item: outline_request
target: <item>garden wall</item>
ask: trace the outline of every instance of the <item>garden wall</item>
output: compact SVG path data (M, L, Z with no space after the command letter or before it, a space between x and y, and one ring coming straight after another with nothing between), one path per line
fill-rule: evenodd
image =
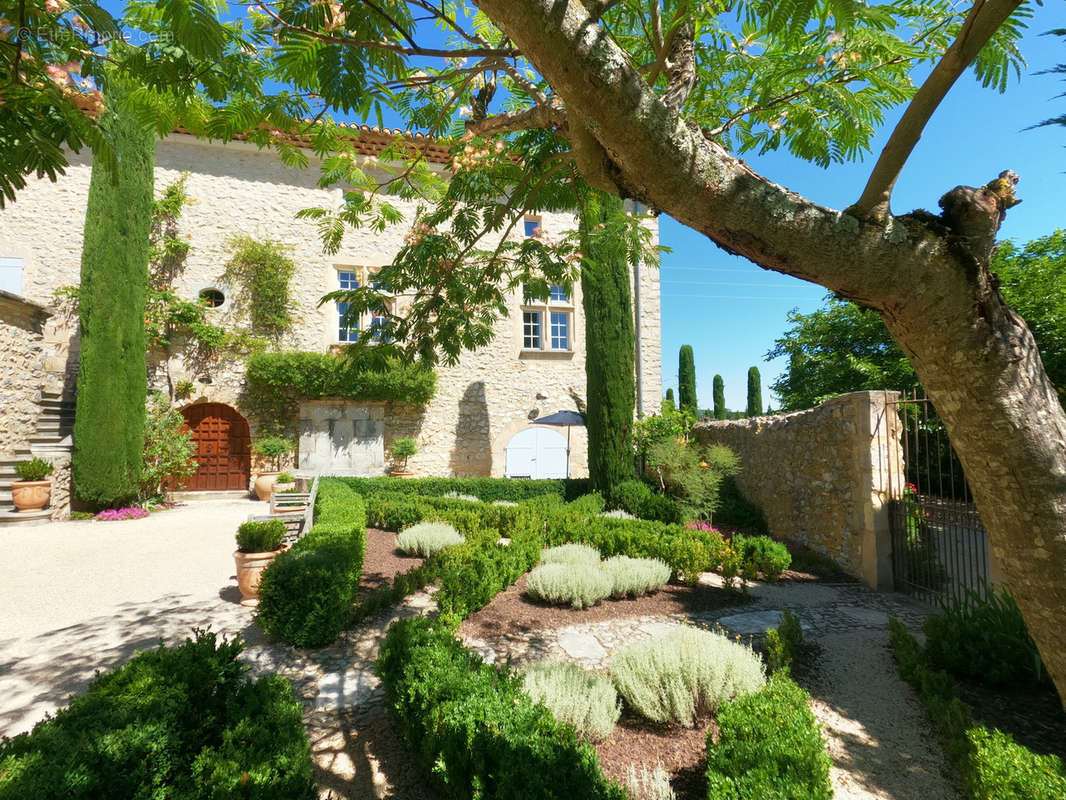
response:
M736 484L748 498L762 507L772 535L801 543L836 560L846 571L875 588L892 588L891 549L888 510L889 468L899 469L903 462L899 444L901 429L897 413L885 413L887 400L897 393L855 392L833 398L812 409L794 413L729 421L700 422L694 430L699 442L726 444L740 456L743 467ZM892 476L892 485L903 485L902 474Z
M0 407L3 411L3 423L0 427L0 454L12 455L18 449L28 447L30 438L35 431L39 412L38 403L45 377L43 354L42 332L45 321L49 314L42 306L0 290Z

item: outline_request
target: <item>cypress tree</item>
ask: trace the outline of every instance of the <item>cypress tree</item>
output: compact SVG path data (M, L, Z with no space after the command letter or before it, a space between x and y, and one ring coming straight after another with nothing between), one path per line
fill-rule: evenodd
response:
M726 410L724 394L724 382L721 376L716 374L713 379L713 410L714 418L720 420L726 419Z
M679 383L678 404L680 409L684 411L697 411L696 381L693 348L689 345L682 345L679 352Z
M121 90L111 83L108 94L108 108L99 122L114 149L115 160L94 157L86 213L79 296L81 342L72 463L74 490L81 499L98 506L117 505L137 497L143 449L146 391L146 342L144 324L154 177L154 135L115 107Z
M669 387L666 391L666 395L662 405L662 409L664 412L668 411L672 412L676 410L676 406L673 389Z
M762 411L761 378L759 370L756 366L749 367L747 378L747 398L746 415L750 417L761 415Z
M623 202L620 198L589 189L582 199L580 228L583 257L581 268L581 282L585 319L588 462L591 490L606 493L617 484L634 476L634 457L630 440L635 404L635 338L628 259L623 237L592 233L602 223L609 234L613 223L626 223Z

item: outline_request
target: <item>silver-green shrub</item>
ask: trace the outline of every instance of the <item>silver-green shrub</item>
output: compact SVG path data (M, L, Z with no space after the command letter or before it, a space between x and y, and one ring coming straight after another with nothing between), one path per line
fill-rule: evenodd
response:
M472 502L483 502L477 497L472 495L464 494L454 491L450 491L441 496L445 498L462 500Z
M451 525L440 522L423 522L411 526L401 532L397 537L397 548L406 554L426 557L447 547L462 543L466 540Z
M620 509L614 509L614 510L602 512L601 516L609 518L632 520L638 519L637 517L627 511Z
M656 766L654 770L650 770L646 767L642 766L639 771L631 764L628 769L625 784L625 789L629 795L637 800L676 800L676 795L671 787L668 775L661 765Z
M610 577L598 564L564 563L550 563L539 566L529 574L526 588L528 593L534 597L553 604L568 604L578 609L594 605L611 595L613 584Z
M506 500L496 500L492 501L492 505L496 506L513 507L519 506L517 502Z
M559 721L570 725L593 740L605 739L613 730L621 713L621 705L610 678L585 671L575 664L559 661L541 661L530 665L525 671L523 677L523 690L535 700L546 706Z
M616 556L602 562L602 567L610 577L613 585L611 596L616 598L627 597L638 597L658 590L670 580L671 568L664 562L658 559L644 558L632 558L625 556Z
M627 647L618 654L612 663L611 674L617 689L629 706L644 717L657 722L670 722L691 726L697 714L716 711L722 703L761 688L766 682L762 660L750 647L735 642L720 634L688 627L679 628Z
M600 563L601 555L596 548L581 544L566 544L559 546L545 549L541 553L540 561L544 564L556 563L565 564L587 564L594 565Z

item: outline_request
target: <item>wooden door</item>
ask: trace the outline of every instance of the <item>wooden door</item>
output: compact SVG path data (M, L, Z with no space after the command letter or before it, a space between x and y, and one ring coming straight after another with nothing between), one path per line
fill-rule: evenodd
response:
M222 403L204 403L190 406L182 410L187 426L192 432L195 450L194 457L198 465L197 472L188 481L184 488L189 491L232 490L248 490L250 474L250 434L247 422L236 410Z

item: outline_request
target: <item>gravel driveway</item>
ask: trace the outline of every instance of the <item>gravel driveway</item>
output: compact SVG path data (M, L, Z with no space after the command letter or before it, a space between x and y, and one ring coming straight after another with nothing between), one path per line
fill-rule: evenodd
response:
M181 642L196 627L211 627L215 632L242 633L252 640L262 638L251 626L252 611L239 605L232 555L236 528L251 513L262 513L265 504L250 500L196 501L140 519L117 522L68 521L4 532L3 556L0 560L0 687L0 735L13 735L28 730L47 713L65 704L69 695L83 691L97 670L106 670L129 659L136 651L155 648L161 638L168 643Z

